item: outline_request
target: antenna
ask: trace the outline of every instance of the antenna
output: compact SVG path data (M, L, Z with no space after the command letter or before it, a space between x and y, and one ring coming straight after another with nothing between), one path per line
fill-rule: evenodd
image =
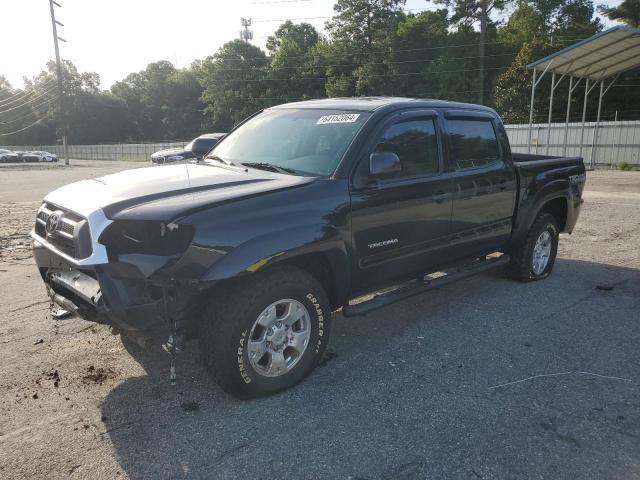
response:
M241 20L241 24L244 28L244 29L240 31L240 40L244 41L248 43L249 41L253 39L253 31L248 29L251 25L251 18L246 18L242 17Z

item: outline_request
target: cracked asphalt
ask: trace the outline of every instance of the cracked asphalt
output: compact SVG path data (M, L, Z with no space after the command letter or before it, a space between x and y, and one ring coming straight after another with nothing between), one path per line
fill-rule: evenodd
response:
M615 479L640 477L640 172L589 171L583 211L574 235L562 237L554 275L540 283L520 284L506 280L500 271L489 272L357 318L347 319L336 313L329 352L322 365L301 385L269 398L245 402L226 396L202 371L194 343L178 358L178 386L168 385L168 357L160 350L145 351L110 333L107 327L73 319L54 321L48 314L48 300L30 254L28 235L41 197L55 186L137 165L108 162L81 162L70 168L0 169L0 333L0 479L55 478L360 479Z

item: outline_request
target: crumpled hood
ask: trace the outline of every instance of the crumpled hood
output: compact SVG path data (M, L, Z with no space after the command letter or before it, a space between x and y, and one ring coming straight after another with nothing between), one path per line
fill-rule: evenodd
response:
M247 171L243 169L220 167L212 165L191 163L156 167L151 167L129 170L93 179L76 182L53 191L45 197L45 201L70 210L87 217L97 209L102 209L107 217L113 219L121 218L155 220L169 220L187 211L216 203L310 183L314 178L287 175L252 169Z

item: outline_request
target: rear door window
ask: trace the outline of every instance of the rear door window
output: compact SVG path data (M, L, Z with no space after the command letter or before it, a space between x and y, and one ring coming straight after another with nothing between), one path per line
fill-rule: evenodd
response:
M479 167L492 163L500 159L500 152L496 135L492 122L488 119L451 119L447 121L448 139L450 158L452 164L456 170L460 170Z

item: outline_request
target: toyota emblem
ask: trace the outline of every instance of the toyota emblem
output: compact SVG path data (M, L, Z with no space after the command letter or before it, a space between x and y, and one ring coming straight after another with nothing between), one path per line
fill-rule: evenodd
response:
M57 232L58 226L64 212L58 211L53 211L49 216L46 222L45 229L48 235L52 236Z

